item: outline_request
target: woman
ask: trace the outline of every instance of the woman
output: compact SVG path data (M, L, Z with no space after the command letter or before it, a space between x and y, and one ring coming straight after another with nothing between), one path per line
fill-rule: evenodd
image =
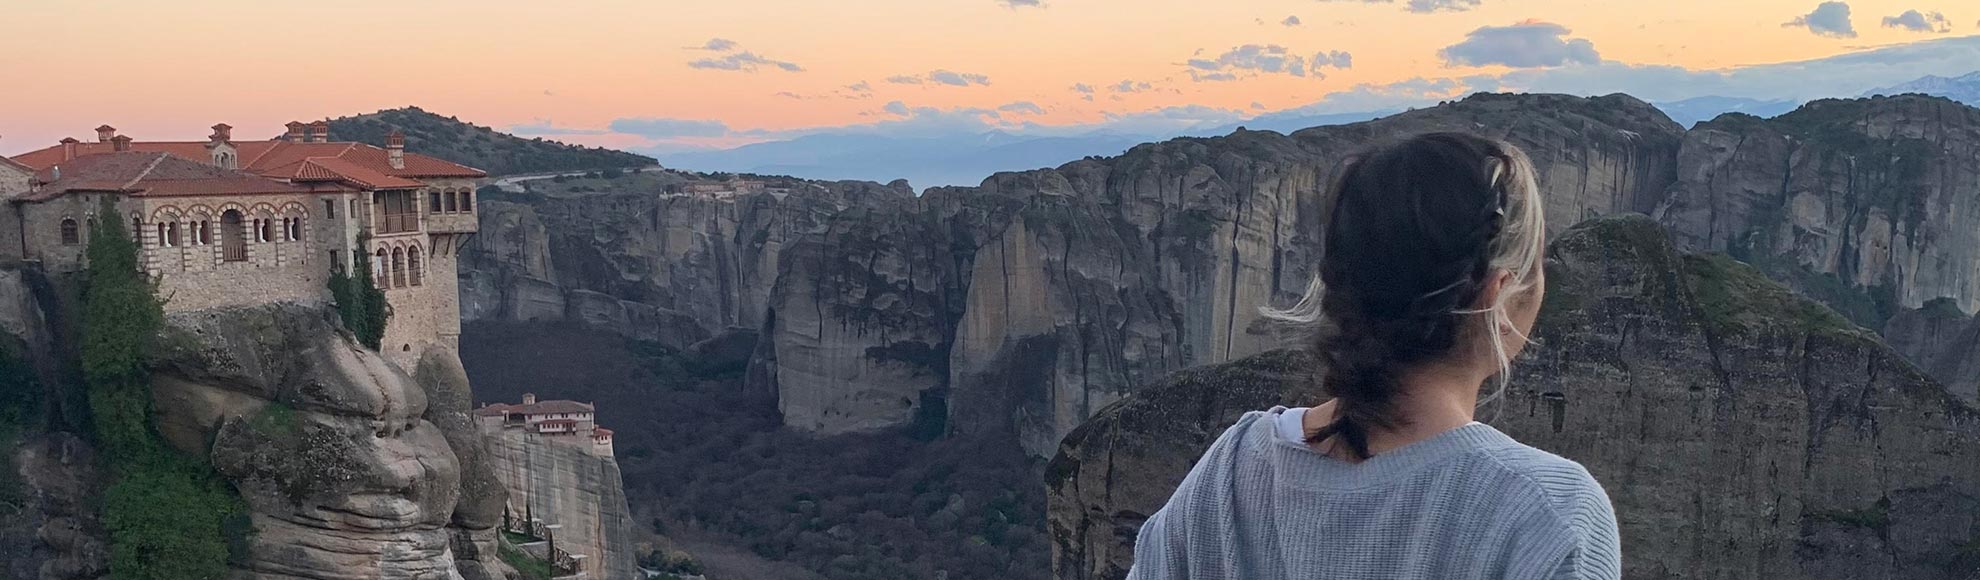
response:
M1543 298L1543 208L1530 161L1512 145L1462 133L1421 135L1349 162L1332 191L1319 275L1303 300L1291 310L1268 315L1313 327L1325 370L1321 384L1333 400L1314 408L1250 412L1213 444L1167 503L1141 530L1129 579L1619 579L1619 541L1611 505L1600 485L1577 463L1521 444L1473 418L1476 407L1502 394L1510 362L1524 347ZM1496 376L1493 394L1480 400L1481 385Z

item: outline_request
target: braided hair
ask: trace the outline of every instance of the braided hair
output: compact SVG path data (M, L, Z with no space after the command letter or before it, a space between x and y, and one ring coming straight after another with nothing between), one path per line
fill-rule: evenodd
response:
M1357 459L1368 459L1371 430L1396 428L1408 420L1393 413L1403 372L1448 356L1459 346L1466 318L1489 315L1489 328L1510 324L1505 303L1536 283L1544 235L1544 218L1530 161L1513 145L1463 133L1434 133L1416 136L1348 161L1331 190L1320 270L1303 300L1290 310L1266 312L1270 317L1316 327L1313 346L1324 363L1323 388L1335 400L1335 420L1307 436L1311 444L1333 438ZM1478 401L1481 406L1501 396L1510 362L1504 338L1496 330L1485 332L1499 361L1499 389ZM1489 307L1474 307L1495 271L1511 271L1512 278Z

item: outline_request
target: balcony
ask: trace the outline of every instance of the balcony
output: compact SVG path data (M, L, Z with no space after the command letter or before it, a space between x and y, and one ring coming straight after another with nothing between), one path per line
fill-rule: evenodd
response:
M393 234L419 231L419 215L410 213L403 214L384 214L379 216L379 234Z
M478 217L476 213L470 212L459 212L457 213L429 213L426 217L426 232L436 234L449 234L474 233L478 231Z

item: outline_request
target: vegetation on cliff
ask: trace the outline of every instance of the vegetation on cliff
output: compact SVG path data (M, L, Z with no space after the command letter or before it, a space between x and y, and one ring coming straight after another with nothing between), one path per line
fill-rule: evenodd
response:
M353 333L360 343L375 351L379 348L390 311L386 296L374 281L368 255L363 252L355 252L352 273L334 269L328 283L340 317L345 327ZM359 236L359 247L365 246L369 236Z
M110 533L112 575L119 580L217 580L226 576L230 555L245 546L249 526L239 495L204 462L174 451L151 427L150 376L144 362L163 325L162 307L149 280L138 266L136 246L123 227L90 227L83 311L81 362L96 439L114 479L104 496L104 520ZM119 215L107 205L99 215Z
M413 106L329 120L331 134L337 139L359 141L383 147L386 135L396 128L405 134L407 150L448 160L484 170L493 175L650 166L657 162L652 158L616 150L579 146L538 138L526 139L462 121L454 117L444 117Z

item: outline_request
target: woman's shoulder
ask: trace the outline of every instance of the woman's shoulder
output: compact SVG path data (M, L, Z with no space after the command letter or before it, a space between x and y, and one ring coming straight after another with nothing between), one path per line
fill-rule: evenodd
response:
M1542 495L1557 515L1567 520L1586 520L1592 518L1613 517L1610 500L1600 483L1582 464L1554 453L1517 442L1508 440L1506 444L1492 447L1484 452L1500 467L1516 475L1529 484L1528 491Z

